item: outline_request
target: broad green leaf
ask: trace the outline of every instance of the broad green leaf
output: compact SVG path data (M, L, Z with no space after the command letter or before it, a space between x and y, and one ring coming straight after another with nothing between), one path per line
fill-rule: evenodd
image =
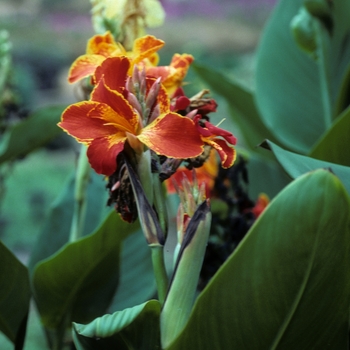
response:
M117 291L109 308L109 312L119 311L142 303L149 299L156 294L156 288L151 258L150 249L141 230L126 238L123 242L121 257L120 278Z
M145 238L140 230L136 233L125 238L122 243L121 257L120 276L117 292L114 297L108 311L112 312L139 304L151 298L155 293L155 284L151 259L150 256L150 250L146 243ZM59 250L69 240L69 234L73 212L74 180L73 174L69 178L61 194L53 204L45 226L40 235L31 257L29 265L31 273L38 262L47 258ZM101 177L91 172L91 179L88 188L88 193L86 222L84 230L84 235L91 233L99 224L107 214L106 201L106 194L105 183Z
M63 131L56 125L59 122L61 114L65 108L61 106L51 106L49 107L45 107L37 111L27 118L17 124L6 130L6 132L2 135L0 143L0 163L24 156L35 149L44 145Z
M105 350L113 349L124 350L134 349L141 350L149 350L160 349L159 317L161 306L157 300L151 300L145 303L123 310L110 315L105 315L96 319L87 325L73 323L73 336L74 342L78 350L96 350L94 349Z
M49 214L45 222L43 229L38 237L37 243L32 252L29 264L29 269L31 273L38 262L49 257L60 249L64 244L68 242L72 220L74 204L74 194L75 178L73 173L63 186L61 193L51 206ZM83 235L89 234L93 232L103 220L106 216L108 212L106 205L107 199L107 193L104 182L102 177L91 171L89 184L87 190L87 202L86 217Z
M29 304L31 293L27 268L19 261L5 245L0 241L0 318L0 331L4 333L15 345L15 349L22 349L26 332L27 319L29 310Z
M290 26L291 20L298 12L304 0L281 0L277 6L264 32L257 55L256 92L257 105L264 121L276 138L285 146L292 150L302 153L307 153L313 145L326 130L323 108L320 79L317 63L306 54L299 49L292 36ZM329 79L331 110L335 111L335 102L339 94L340 86L350 58L350 48L349 23L348 19L350 0L332 2L334 13L334 32L330 40L330 48L327 54L327 67Z
M343 186L336 176L325 170L317 170L301 177L290 184L274 199L255 223L248 234L233 254L221 268L198 298L189 321L184 331L168 349L172 350L189 349L193 350L232 349L281 349L285 350L335 349L348 349L348 314L350 299L350 204L349 197Z
M34 294L42 322L46 328L56 329L71 321L88 322L105 312L117 288L119 277L121 242L129 235L138 229L138 224L129 224L122 221L117 213L111 212L103 224L92 234L64 246L54 255L36 265L33 275L32 283L34 288Z
M349 146L350 124L350 106L342 114L332 125L332 126L321 138L315 145L312 149L309 155L314 158L327 161L334 163L343 165L350 166L350 153Z
M252 92L242 86L237 82L229 78L221 72L212 68L197 64L191 66L204 82L209 85L208 87L225 98L225 99L228 104L232 119L240 128L241 131L248 146L256 151L256 146L266 138L274 140L273 134L269 131L261 119L259 112L256 107L254 97Z
M350 167L348 167L328 162L301 155L291 152L287 151L276 145L270 141L266 140L262 145L262 147L270 149L274 154L276 156L277 160L284 169L292 178L296 178L301 175L309 171L321 168L328 168L337 175L344 185L350 194Z

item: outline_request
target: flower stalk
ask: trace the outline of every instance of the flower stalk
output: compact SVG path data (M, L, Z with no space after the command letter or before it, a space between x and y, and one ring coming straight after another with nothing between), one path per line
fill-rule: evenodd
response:
M210 231L211 217L209 199L206 199L198 208L188 224L178 256L173 277L171 281L170 286L161 314L161 342L163 348L167 348L177 337L184 328L189 318L195 298L199 275L202 265Z
M91 167L90 167L86 153L86 146L82 144L81 148L77 167L75 183L74 202L74 210L70 233L69 241L73 242L80 238L82 234L86 211L86 193L87 187L89 180Z
M128 171L135 198L141 226L147 242L151 250L153 267L158 293L160 303L163 304L168 286L168 280L164 260L163 248L165 241L165 235L159 223L157 215L153 208L150 204L145 193L142 185L136 173L126 158L125 163Z
M164 260L164 247L160 245L148 245L151 249L151 253L152 261L153 268L156 282L158 294L158 298L161 305L163 305L165 301L166 295L168 288L168 278Z

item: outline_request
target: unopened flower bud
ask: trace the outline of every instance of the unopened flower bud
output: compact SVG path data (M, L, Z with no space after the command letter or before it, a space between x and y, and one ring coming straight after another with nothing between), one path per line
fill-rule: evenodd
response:
M128 101L131 105L138 113L141 117L142 113L142 108L138 100L134 94L130 92L129 91L127 98Z
M139 70L139 76L140 90L140 94L141 96L145 96L146 94L146 74L144 66L143 68L140 72Z
M294 39L298 46L305 52L314 56L317 48L317 36L315 26L315 21L316 19L311 16L309 12L302 7L297 15L292 19L291 24L291 28Z
M151 110L152 106L153 106L157 99L158 94L160 89L161 82L161 78L160 77L156 79L156 80L151 87L148 94L146 98L146 108L149 110Z
M133 70L132 77L132 81L133 87L131 91L136 95L138 95L140 91L140 84L141 86L139 72L137 65L134 65Z
M157 118L160 114L160 109L158 103L154 108L150 117L148 121L149 124Z
M138 176L132 167L127 160L125 162L129 175L130 180L133 190L139 215L140 223L144 234L149 245L158 246L164 245L165 241L165 235L160 226L157 216L144 191L144 187L142 185Z
M198 280L203 261L210 230L211 218L209 200L205 200L198 208L189 222L179 251L174 273L171 282L169 290L161 314L161 339L162 347L166 348L175 340L186 325L190 315L195 298Z
M133 81L131 77L128 77L126 81L126 90L130 92L134 93L134 88Z

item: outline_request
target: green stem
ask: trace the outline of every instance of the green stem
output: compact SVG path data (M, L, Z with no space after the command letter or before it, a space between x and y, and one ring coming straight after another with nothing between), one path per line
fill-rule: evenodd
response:
M77 169L76 173L76 177L74 199L74 210L73 217L70 234L70 243L75 241L82 236L82 232L85 219L86 207L86 189L88 184L90 172L91 169L86 155L86 148L83 144L82 146L79 157Z
M152 262L157 286L159 302L163 305L165 301L166 296L168 287L168 277L166 271L164 259L163 248L163 246L159 245L150 245L152 256Z
M317 59L321 88L322 99L324 112L324 122L326 130L329 129L332 123L332 112L331 95L330 86L328 56L329 51L328 34L324 28L323 28L322 24L317 21L316 25L317 41Z
M156 173L154 174L153 174L154 206L155 206L159 221L162 230L164 234L164 235L165 240L167 236L168 224L168 220L166 202L163 189L157 173Z
M137 172L145 194L147 199L152 207L153 203L153 179L151 169L151 155L150 150L148 150L137 156Z

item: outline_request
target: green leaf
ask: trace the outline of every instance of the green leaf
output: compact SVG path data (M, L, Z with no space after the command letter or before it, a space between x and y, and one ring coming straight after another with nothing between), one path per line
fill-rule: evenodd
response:
M336 115L340 115L350 104L350 64L349 64L343 77L343 80L340 89L340 91L336 105L335 114Z
M328 130L314 146L311 151L309 155L314 158L327 161L334 163L343 165L350 166L350 153L348 148L349 146L350 124L350 107L348 107L337 120L333 123L332 127Z
M226 349L273 349L294 350L325 349L348 349L348 314L350 298L350 217L350 203L348 195L338 178L326 170L318 170L301 177L286 187L271 203L255 223L248 234L233 254L221 268L198 298L186 328L179 337L168 349L172 350L183 349L199 350Z
M4 333L15 345L15 349L22 349L26 332L26 327L29 308L29 304L31 293L27 268L20 262L4 244L0 241L0 318L0 331Z
M281 0L275 10L264 32L257 54L256 92L257 104L265 123L273 133L280 143L292 150L302 153L307 153L313 145L326 130L325 124L319 74L317 63L306 54L301 51L293 39L289 24L298 11L304 0L291 1L287 0ZM334 32L330 40L330 48L327 54L327 67L331 94L330 98L332 111L335 112L335 102L339 94L340 87L350 58L350 43L348 15L350 0L333 2L334 14Z
M96 349L105 350L113 349L124 350L134 349L141 350L149 350L160 349L159 317L161 306L157 300L151 300L143 304L117 312L111 315L105 315L96 319L87 325L83 325L75 323L73 325L73 336L74 342L78 350L92 350Z
M138 230L135 234L131 235L124 240L121 255L121 263L120 278L117 291L109 308L109 312L113 312L125 309L144 302L156 294L156 288L150 251L150 249L141 230Z
M12 160L18 157L24 156L34 150L44 145L56 136L59 135L62 131L56 124L59 122L61 114L65 108L61 106L51 106L40 109L33 114L31 116L8 129L6 131L2 136L0 143L0 164L6 161Z
M266 138L274 140L273 134L269 131L261 119L259 112L256 107L254 99L253 93L219 71L199 64L193 64L191 66L204 82L214 91L224 97L228 104L232 119L240 128L241 131L247 144L251 149L256 151L256 146Z
M120 273L117 291L108 310L112 312L139 304L151 298L155 293L155 284L150 254L150 250L146 243L145 238L140 230L124 239L122 243ZM29 265L32 274L36 264L52 255L68 242L73 212L74 180L73 174L69 178L60 195L52 205L48 218L32 254ZM88 188L87 212L84 230L84 235L91 233L99 224L107 214L107 209L105 205L107 193L105 187L105 183L101 177L92 172Z
M340 165L312 158L287 151L276 145L270 141L266 140L261 146L265 148L269 149L273 152L277 159L280 164L284 169L292 178L296 178L301 175L309 171L321 168L328 168L337 175L344 185L350 194L350 167Z
M128 235L136 231L139 227L137 223L131 225L122 221L117 213L111 212L105 221L96 232L72 243L68 243L54 255L38 264L34 271L32 283L34 288L34 295L44 326L53 329L58 329L64 326L65 321L68 325L70 321L88 322L105 312L117 288L119 277L121 243Z
M29 264L30 273L32 273L35 266L38 262L49 257L59 250L64 244L68 242L73 215L74 201L74 197L75 175L71 174L58 197L51 206L49 214L46 219L45 224L39 236L36 244L32 252ZM107 193L104 182L102 177L91 171L89 184L87 190L87 205L86 218L83 233L85 235L92 233L101 223L109 211L106 206L107 198Z

